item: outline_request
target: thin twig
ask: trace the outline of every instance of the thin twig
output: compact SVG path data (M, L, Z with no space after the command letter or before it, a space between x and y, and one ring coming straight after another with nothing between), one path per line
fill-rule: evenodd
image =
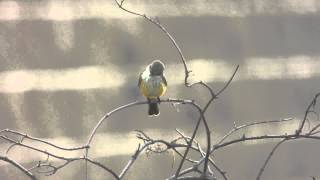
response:
M279 146L287 140L289 139L284 139L282 140L276 144L267 157L262 167L261 167L259 172L256 178L256 180L260 180L261 177L263 173L264 172L267 165L271 158L275 152L279 147Z
M126 165L121 172L119 176L119 179L122 179L133 164L141 152L152 143L150 141L150 143L143 145L140 149L140 143L137 149L134 154Z
M320 140L320 136L315 136L300 134L301 135L292 134L288 135L287 134L283 135L267 135L259 136L245 137L245 136L240 138L228 141L221 144L219 144L215 145L211 151L212 152L215 150L221 149L221 148L235 144L241 142L257 140L277 139L285 139L283 138L292 139L309 139Z
M148 104L150 102L146 101L134 101L136 102L129 103L122 106L116 108L110 111L103 116L96 125L89 136L87 141L86 146L90 146L92 140L98 129L104 121L108 118L113 114L120 111L125 109L131 107L138 105ZM174 103L189 104L193 105L195 107L200 108L198 105L197 106L193 100L183 99L179 99L169 98L165 100L160 100L161 103Z
M207 123L203 115L213 100L215 98L222 92L225 90L225 89L229 84L233 78L239 66L238 65L235 71L235 72L231 78L231 80L227 83L225 87L223 88L215 95L213 91L206 83L202 82L202 81L191 84L188 81L189 73L192 71L188 69L185 58L180 47L176 42L176 41L173 37L165 28L160 22L157 18L154 19L146 15L141 13L135 12L124 7L124 0L119 1L115 0L119 8L131 14L139 16L143 18L152 23L158 27L163 31L173 44L174 46L177 50L180 56L182 62L184 66L185 74L185 76L184 83L186 87L190 87L196 84L200 84L207 88L211 95L211 98L205 107L201 112L201 116L199 119L192 135L192 141L197 132L201 119L203 120L206 131L207 139L207 150L205 162L204 169L203 173L206 174L208 159L211 146L210 131L208 127ZM182 160L176 172L176 178L179 174L180 169L181 170L183 163L189 151L192 142L191 142L189 147L187 148L185 152Z
M287 118L285 119L277 120L267 121L255 122L251 123L238 126L236 126L231 130L224 136L219 140L217 144L220 144L234 133L242 129L253 126L257 125L273 123L279 123L286 122L294 120L293 118Z
M190 85L188 82L189 73L192 71L189 71L187 66L185 57L184 56L180 47L176 41L173 37L160 22L159 20L151 18L145 14L140 13L129 10L123 6L124 4L124 0L121 0L120 4L118 0L115 0L119 8L131 14L142 17L143 18L155 25L162 30L165 34L170 40L171 41L178 52L182 62L184 66L185 72L185 77L184 82L187 87L191 86Z
M209 157L209 161L218 172L220 173L224 180L227 180L228 179L225 172L220 168L218 167L214 161L210 158ZM194 141L198 147L198 149L202 156L203 157L202 160L198 161L196 162L198 163L193 166L199 166L201 163L205 158L206 157L205 154L202 149L199 143L195 140ZM189 139L190 139L192 138L188 137L181 132L180 130L176 129L177 132L184 138L187 143Z
M155 140L147 138L148 142L144 142L146 143L142 145L139 144L139 145L137 149L134 154L133 154L131 158L122 170L119 176L120 179L124 178L125 174L127 173L130 168L134 163L140 154L144 151L150 146L157 143L161 143L165 145L167 150L170 149L174 149L176 153L177 152L176 148L184 148L188 146L185 144L177 144L175 140L171 142L169 142L159 139L160 140ZM193 147L191 148L194 150L199 151L197 148Z
M8 129L3 129L5 130L0 131L0 133L10 133L12 134L21 136L23 138L39 142L46 144L55 148L67 151L71 151L82 150L87 148L87 146L83 146L77 147L68 148L56 145L56 144L51 143L48 141L38 138L33 137L27 134L24 134L20 132Z
M7 137L2 135L0 135L0 138L5 140L9 142L25 148L33 150L40 153L45 154L51 157L62 160L66 161L66 164L61 166L61 168L70 163L71 162L77 161L80 160L86 160L91 163L97 166L102 168L110 173L117 179L118 179L118 177L114 171L98 162L92 160L86 157L70 158L65 157L54 154L45 150L40 149L36 147L22 143L23 142L18 142ZM44 166L45 167L54 167L53 165L48 165L47 163L43 164L40 162L38 167ZM53 174L56 172L60 169L59 166L54 168L54 173L50 173ZM6 160L4 159L2 158L2 160ZM16 163L16 164L20 165L17 163ZM20 166L22 167L21 164ZM30 168L33 169L35 168Z
M133 102L119 107L114 109L107 113L101 118L92 131L90 135L86 144L88 145L86 146L90 146L90 144L93 138L96 133L96 132L101 125L108 117L112 115L112 114L127 108L133 106L143 104L149 103L146 101L135 101L137 102Z
M31 179L34 180L38 179L29 171L17 162L10 158L6 156L0 156L0 160L2 160L9 163L10 164L14 166L21 171Z
M207 109L213 101L214 99L218 97L218 95L222 93L230 84L234 77L237 71L238 71L239 65L238 65L231 76L228 81L222 89L217 92L219 93L215 94L213 93L212 89L205 84L201 82L199 82L205 85L210 91L212 97L210 99L206 105L202 110L201 113L201 117L200 117L196 126L193 133L192 138L190 141L192 142L198 129L201 118L204 118L204 114ZM206 170L209 158L211 148L210 141L210 131L208 128L208 126L205 119L203 119L204 124L206 129L207 141L207 147L206 156L204 159L204 173L206 173ZM178 177L179 175L179 171L181 170L184 160L184 158L183 158L176 172L175 177ZM186 157L188 153L189 149L189 147L185 150L184 157Z
M119 176L112 170L109 168L100 163L89 158L81 158L101 168L107 171L111 174L112 174L115 179L120 180Z
M187 149L186 149L181 161L180 162L180 163L177 169L175 174L175 178L177 178L179 176L180 172L181 169L185 160L190 149L192 145L192 143L194 139L200 124L201 120L203 116L203 112L202 114L201 109L200 111L201 116L198 120L192 135L191 138L191 139L188 143Z
M307 119L308 115L311 111L311 108L314 108L315 104L316 106L317 99L320 95L320 93L317 93L314 97L310 104L308 106L305 112L304 117L300 125L299 126L298 130L296 132L298 136L301 133L305 123Z

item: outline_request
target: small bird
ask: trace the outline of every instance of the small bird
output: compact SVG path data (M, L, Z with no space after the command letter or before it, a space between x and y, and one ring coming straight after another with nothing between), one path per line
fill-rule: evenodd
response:
M149 103L149 106L148 115L152 116L153 115L157 116L160 114L158 104L159 101L160 103L160 98L166 91L167 87L167 83L166 79L164 75L164 71L165 67L163 63L159 60L154 60L152 63L147 66L144 72L140 73L138 84L138 86L142 95L146 97Z

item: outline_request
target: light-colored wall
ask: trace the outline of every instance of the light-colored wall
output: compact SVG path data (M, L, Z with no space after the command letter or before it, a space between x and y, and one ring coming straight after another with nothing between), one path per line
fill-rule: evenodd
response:
M113 1L53 1L43 2L35 1L0 1L0 129L8 128L18 130L40 138L47 138L67 146L78 145L84 142L97 121L108 111L118 106L137 100L143 100L136 86L139 72L154 59L161 59L165 63L169 87L166 97L189 97L205 103L207 96L204 90L196 88L192 90L183 87L183 69L176 51L161 31L146 21L127 14L119 10ZM152 15L156 15L181 46L191 68L194 72L194 79L201 79L209 83L214 89L218 89L229 76L236 65L240 64L240 70L231 86L221 96L209 110L207 115L214 133L213 139L220 136L233 127L234 120L238 124L255 121L272 120L289 117L302 118L305 109L315 93L320 90L320 12L320 3L314 0L298 1L249 1L207 1L203 0L185 1L128 1L128 6ZM147 107L135 107L113 117L103 125L98 134L92 156L116 169L121 168L138 145L133 130L140 129L152 133L156 137L172 138L176 127L189 132L195 123L197 116L192 109L180 107L178 112L167 104L161 104L161 116L156 118L146 117ZM318 142L298 142L283 145L264 174L265 179L307 179L311 176L320 176L317 156ZM245 180L254 178L273 143L256 143L233 146L217 153L216 160L228 173L232 179ZM142 156L129 174L128 179L162 179L173 172L171 154L161 156L155 155L150 157ZM79 163L66 168L50 179L78 179L84 175L84 164ZM280 126L250 129L247 134L281 133L290 132L297 126L297 122ZM14 169L0 162L0 179L11 179L20 177ZM91 179L105 179L105 173L91 167L90 172ZM12 155L23 162L28 163L37 157L20 155L16 149Z

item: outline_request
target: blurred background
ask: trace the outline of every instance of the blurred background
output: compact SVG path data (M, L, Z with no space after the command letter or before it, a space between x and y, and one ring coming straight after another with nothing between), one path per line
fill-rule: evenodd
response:
M63 0L40 1L36 0L22 1L0 1L0 129L9 128L68 147L79 146L84 144L94 126L104 114L116 107L138 100L145 100L139 93L137 86L138 75L153 59L161 59L166 65L166 71L169 87L165 98L170 97L195 99L202 105L208 100L209 94L202 88L185 88L183 84L184 70L176 50L166 36L153 25L146 21L121 11L112 0L75 1ZM219 90L229 78L238 63L240 68L232 84L208 110L206 115L213 132L212 139L216 141L233 127L234 122L239 125L246 123L292 117L297 120L288 123L254 127L246 130L246 136L255 135L292 133L297 126L314 94L320 91L320 2L313 0L181 0L127 0L125 6L139 12L158 17L160 21L176 39L187 59L189 67L193 70L192 80L204 80L215 90ZM189 106L179 105L175 107L170 104L162 103L160 117L147 117L147 106L135 106L112 116L101 126L95 138L89 156L119 172L138 146L134 130L144 130L152 137L170 140L176 137L175 127L190 135L198 117L197 112ZM287 180L310 179L310 176L320 177L319 159L318 152L320 145L318 141L305 140L284 143L273 157L262 178ZM235 145L216 152L215 159L217 164L226 171L231 179L246 180L255 178L266 157L277 141L256 141ZM142 155L130 171L126 179L138 180L163 179L174 173L178 163L173 161L172 152L159 155ZM40 176L39 179L85 179L85 162L76 162L59 171L52 177ZM21 148L15 148L8 155L27 166L47 157ZM10 165L0 161L0 179L28 179ZM93 166L89 166L89 179L112 179L109 174ZM8 144L0 140L0 150L3 154ZM69 157L81 156L83 152L67 154L56 152ZM204 130L200 129L199 140L204 143L203 135ZM233 137L242 136L241 132ZM53 159L52 163L60 163Z

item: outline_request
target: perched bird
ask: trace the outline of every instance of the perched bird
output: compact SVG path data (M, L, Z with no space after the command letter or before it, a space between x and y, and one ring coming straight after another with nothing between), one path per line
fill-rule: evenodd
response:
M165 67L163 63L159 60L154 60L152 63L147 66L144 72L140 73L139 79L138 86L142 95L146 97L149 103L149 107L148 114L150 116L154 115L156 116L160 114L158 104L159 101L160 103L160 98L166 91L167 87L167 83L166 79L164 75L164 71Z

